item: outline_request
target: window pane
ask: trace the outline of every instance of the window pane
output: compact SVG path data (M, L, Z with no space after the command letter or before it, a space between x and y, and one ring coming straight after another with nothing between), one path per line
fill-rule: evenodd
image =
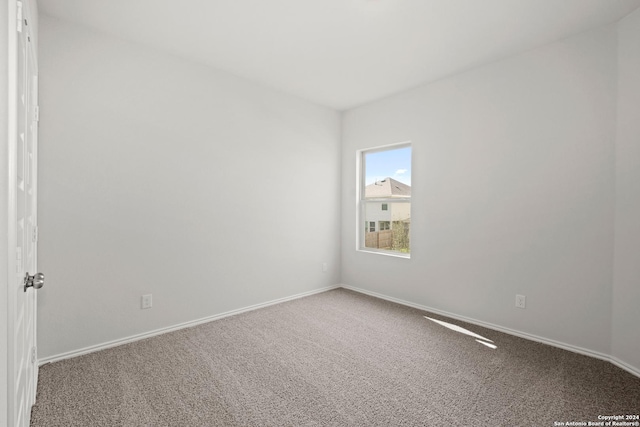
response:
M364 198L395 198L397 197L406 198L411 196L411 146L381 151L376 151L364 154L365 179Z
M381 203L377 202L365 202L364 213L366 219L372 227L370 226L364 237L364 246L368 248L383 249L396 251L404 253L410 253L410 242L409 237L411 218L410 209L412 203L406 202L388 203L388 210L384 211L381 210ZM378 231L375 230L375 223L378 223Z

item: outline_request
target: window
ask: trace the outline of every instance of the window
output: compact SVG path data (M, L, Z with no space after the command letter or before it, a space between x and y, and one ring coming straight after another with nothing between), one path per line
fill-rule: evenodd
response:
M358 249L373 252L383 253L406 257L410 256L411 195L411 144L401 144L360 151L359 156L360 167L359 198L359 210L360 220L365 222L365 232L358 237ZM376 231L376 222L378 226Z

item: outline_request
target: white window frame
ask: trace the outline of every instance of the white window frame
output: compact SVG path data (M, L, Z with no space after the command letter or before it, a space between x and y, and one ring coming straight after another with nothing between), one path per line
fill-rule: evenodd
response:
M365 209L367 203L386 203L389 205L397 203L412 203L411 198L407 199L395 198L376 198L364 199L364 194L366 183L366 164L365 155L367 154L404 148L407 147L412 147L411 158L411 168L413 172L413 160L414 156L413 147L411 141L404 142L357 150L356 155L357 164L356 165L357 181L356 202L357 206L356 223L359 224L366 220ZM356 236L356 250L360 252L372 253L407 259L411 259L411 252L405 253L391 250L365 247L365 234L367 233L358 226ZM409 240L413 243L412 234L413 227L409 227ZM410 211L413 209L411 204Z

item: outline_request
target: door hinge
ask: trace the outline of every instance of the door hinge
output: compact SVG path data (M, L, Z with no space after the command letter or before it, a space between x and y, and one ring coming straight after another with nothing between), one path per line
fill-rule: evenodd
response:
M34 108L34 118L35 122L39 122L39 107L37 104Z
M23 20L23 4L21 1L17 1L16 4L16 9L17 17L16 15L17 20L16 27L17 31L21 33L22 32Z
M34 243L38 241L39 234L38 233L38 227L34 225L33 232L32 240Z
M34 364L36 363L37 359L37 353L35 345L33 348L32 346L31 357L31 363Z

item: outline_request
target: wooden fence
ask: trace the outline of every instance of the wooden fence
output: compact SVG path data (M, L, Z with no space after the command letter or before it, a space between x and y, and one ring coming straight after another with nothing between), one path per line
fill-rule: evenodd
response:
M391 230L384 230L386 231L373 232L369 232L365 233L365 247L370 248L391 249L392 245L393 238Z

